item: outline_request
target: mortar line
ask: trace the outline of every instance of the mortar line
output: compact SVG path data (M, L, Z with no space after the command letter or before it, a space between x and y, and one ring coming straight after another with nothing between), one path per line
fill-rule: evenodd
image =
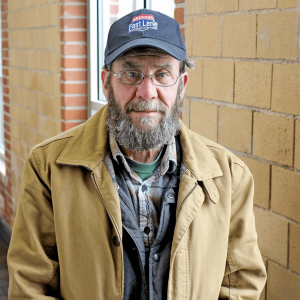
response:
M251 134L251 153L253 156L254 150L254 111L250 111L252 112L252 119Z
M219 138L220 132L219 134L220 128L219 124L220 122L220 108L221 107L217 106L217 143L219 143Z
M24 28L24 27L13 28L9 28L8 32L23 31L28 30L32 31L30 30L39 30L37 29L43 30L53 28L51 29L60 28L60 25L50 25L48 26L38 26L28 27Z
M52 75L56 77L60 77L60 71L59 73L55 73L48 71L40 70L29 68L28 68L14 65L10 65L10 68L13 68L19 70L28 71L37 73L42 74Z
M19 89L29 90L27 91L33 92L40 95L46 96L51 98L60 99L60 94L59 96L51 95L53 94L48 94L35 90L33 90L23 86L17 84L11 83L10 85L14 87L21 88ZM10 97L10 101L12 98L13 97ZM79 93L78 95L80 95Z
M289 221L288 226L288 234L287 249L287 265L289 269L290 267L290 258L289 260L290 252L290 224L291 224Z
M280 214L272 210L270 210L257 204L254 204L254 207L261 209L266 212L271 213L286 221L294 224L298 226L300 226L300 222L298 222L294 220Z
M69 120L61 119L60 122L67 123L82 123L86 122L86 119L81 119Z
M279 8L281 9L275 8L270 8L268 9L263 9L249 10L245 10L241 11L241 10L225 12L211 13L190 14L186 17L189 18L201 17L214 16L218 16L225 15L223 16L232 15L238 15L257 14L277 13L287 12L291 12L295 11L295 8Z
M191 58L196 59L201 59L216 60L233 61L231 60L238 61L254 62L269 63L273 63L287 65L300 65L300 61L294 60L296 59L291 60L287 59L277 59L271 58L273 59L261 58L245 58L231 57L211 56L191 56Z
M274 74L274 64L272 64L271 69L271 82L270 97L270 110L272 110L273 94L273 90Z
M190 98L188 98L189 104L189 128L191 128L191 102Z
M220 106L224 106L237 109L235 108L246 110L251 110L255 112L259 112L264 113L270 115L288 118L293 119L300 120L300 116L287 113L278 112L276 111L272 111L269 109L251 106L229 102L204 98L198 98L191 96L187 95L187 97L189 97L195 100L196 101L210 104L214 104Z
M284 169L287 170L294 172L299 175L300 175L300 170L298 170L293 167L285 165L282 164L274 161L270 161L266 159L259 157L258 157L254 155L250 155L249 153L242 152L234 149L228 148L230 147L224 147L227 149L237 155L238 155L249 158L255 159L258 161L260 161L268 164L272 166L276 166Z
M36 113L36 114L41 116L46 117L51 120L57 122L58 122L60 121L56 119L39 111L37 111L29 107L23 105L18 102L17 102L13 100L11 100L11 103L15 104L25 109L33 112ZM14 120L16 119L10 118Z
M222 14L221 19L221 58L223 58L223 27L224 17Z
M255 56L256 60L257 59L257 55L258 43L258 14L256 14L256 43Z
M263 254L262 255L266 260L270 261L280 267L281 267L290 272L294 275L300 279L300 274L294 271L288 267L286 266L284 266L274 260L267 256Z
M269 168L269 175L270 179L269 192L268 205L268 209L271 210L271 206L272 192L272 178L273 180L272 176L273 178L272 173L273 175L272 170L272 165L270 165Z
M293 137L293 154L292 152L293 156L293 165L295 168L296 153L296 119L294 120Z

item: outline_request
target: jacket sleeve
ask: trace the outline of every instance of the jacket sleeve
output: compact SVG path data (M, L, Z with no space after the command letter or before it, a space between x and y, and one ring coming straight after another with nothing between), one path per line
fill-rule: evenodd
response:
M20 299L24 300L31 299L47 300L54 299L59 299L58 292L58 266L58 260L57 256L51 195L50 185L46 177L42 178L39 172L39 168L32 151L30 152L29 157L25 164L23 175L21 191L16 217L14 223L10 245L7 259L10 277L9 292L8 292L10 300Z
M224 277L220 293L220 299L243 300L258 300L266 281L266 272L257 243L257 235L255 227L255 220L253 210L253 203L254 185L252 176L248 168L244 164L243 168L236 163L234 167L240 173L239 180L233 187L232 195L231 212L230 228L228 246L227 260Z

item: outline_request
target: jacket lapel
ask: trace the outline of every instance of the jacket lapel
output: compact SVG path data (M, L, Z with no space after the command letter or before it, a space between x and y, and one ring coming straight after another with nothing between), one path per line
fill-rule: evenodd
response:
M205 199L205 194L201 186L205 187L205 191L211 201L215 204L217 204L219 200L219 193L213 179L223 175L223 173L217 161L207 146L202 138L198 135L190 131L187 127L182 124L182 128L180 132L180 140L183 156L183 162L187 169L181 179L180 183L176 213L176 217L177 217L171 253L171 266L172 264L179 245L183 237L202 205Z
M120 240L122 236L122 228L121 213L118 193L108 172L103 162L103 160L108 150L108 133L106 128L107 112L107 106L104 106L103 108L82 125L78 129L56 161L59 164L74 166L81 166L89 169L101 199L114 226Z

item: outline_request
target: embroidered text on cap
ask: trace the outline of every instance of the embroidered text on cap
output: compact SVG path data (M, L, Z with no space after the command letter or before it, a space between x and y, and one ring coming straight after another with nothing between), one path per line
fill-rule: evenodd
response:
M158 24L159 23L155 22L153 15L148 15L142 14L133 18L131 24L129 24L129 26L128 33L136 31L143 31L151 29L152 30L158 30Z

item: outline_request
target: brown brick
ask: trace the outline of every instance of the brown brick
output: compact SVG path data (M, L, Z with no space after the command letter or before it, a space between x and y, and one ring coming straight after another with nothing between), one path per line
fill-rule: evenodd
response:
M84 5L63 5L65 6L61 6L61 15L65 17L76 16L86 16L87 12L86 11L86 6Z
M293 166L293 154L294 132L294 123L293 119L261 113L256 112L258 113L254 113L253 145L253 154L259 157L286 165Z
M64 55L86 55L87 53L87 46L85 45L61 45L61 54Z
M300 222L300 174L293 171L282 168L273 165L272 170L272 179L271 202L271 208L272 210L296 221Z
M174 15L174 19L180 24L184 24L184 8L175 8Z
M61 131L63 132L74 127L83 123L84 122L61 122Z
M187 55L193 56L192 55L192 48L193 42L192 44L193 28L193 19L190 19L190 18L186 20L186 39L185 43L186 45L186 49Z
M278 8L290 8L297 7L299 4L299 0L278 0Z
M61 85L61 89L62 93L71 94L83 94L87 93L87 84L83 84L79 83L77 84L73 83L67 84L69 83L62 83Z
M74 28L86 29L87 27L87 20L85 19L61 19L60 21L60 25L62 29L64 28L66 29L71 28L76 29Z
M184 120L183 118L184 123L188 128L189 126L190 118L189 113L190 115L190 100L187 98L185 98L184 101Z
M291 269L299 274L300 274L300 226L297 225L293 223L291 223L290 226L290 238L289 257L289 266Z
M224 16L223 23L223 57L234 57L251 58L255 58L256 54L256 14L250 14L248 15L234 15Z
M87 67L87 59L85 58L62 58L61 61L61 67L64 68L82 68L86 69Z
M87 79L87 71L62 71L61 73L61 77L63 81L86 81Z
M62 117L62 119L67 120L86 120L87 118L87 110L83 109L80 109L76 110L63 110L61 111Z
M255 159L243 156L239 156L239 158L243 160L246 164L250 170L253 176L255 185L254 192L254 204L256 204L265 208L269 208L270 190L270 174L271 166L268 164Z
M199 59L195 61L195 68L194 70L188 69L189 79L186 90L186 95L196 97L202 97L203 89L202 84L203 86L203 61Z
M299 170L300 170L300 122L298 119L295 124L295 158L294 167Z
M209 13L223 12L234 11L238 10L238 0L225 0L227 1L221 0L206 0L206 12Z
M248 10L263 9L272 8L276 8L277 4L277 0L239 0L239 9L242 10Z
M233 97L234 75L234 61L216 60L204 60L203 91L203 97L205 98L230 102L233 102Z
M240 104L252 106L265 108L269 109L271 105L271 98L272 64L268 63L239 61L235 63L235 97L234 102Z
M252 111L232 108L226 107L219 107L219 138L218 142L222 145L229 148L243 152L251 153L252 122Z
M64 106L87 106L87 97L80 96L76 97L75 96L72 96L68 97L62 97L61 100L61 105Z
M288 237L288 222L282 218L274 214L256 207L254 207L254 211L256 220L256 227L258 235L258 244L262 254L283 265L287 266Z
M87 34L86 32L78 31L76 32L61 32L61 40L64 41L86 41L87 39Z
M273 77L272 102L272 109L276 111L287 113L300 115L300 79L300 65L286 65L274 64Z
M217 142L217 119L218 113L217 111L218 107L212 104L209 104L196 101L191 101L190 106L191 104L190 113L190 129L200 134L205 137Z
M206 0L196 0L198 1L192 0L186 0L187 2L187 14L200 14L205 13Z
M267 295L267 299L276 300L281 300L285 299L292 300L298 300L300 292L300 279L299 275L294 274L290 271L270 261L268 263L268 278Z
M221 16L208 16L206 17L199 17L193 19L193 56L208 56L221 57Z
M297 44L298 22L298 17L297 12L282 12L280 13L275 13L259 14L258 17L257 48L257 57L260 58L287 59L297 59Z
M182 35L184 43L185 41L185 28L180 28L180 31Z

